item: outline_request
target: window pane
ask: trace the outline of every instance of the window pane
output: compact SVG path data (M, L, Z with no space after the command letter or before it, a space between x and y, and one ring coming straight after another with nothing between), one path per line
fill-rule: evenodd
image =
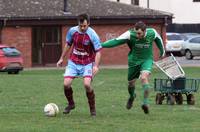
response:
M135 5L139 5L139 0L131 0L131 4Z
M200 37L197 38L197 43L199 43L200 45Z
M197 43L198 39L199 38L194 38L190 40L190 42L195 43Z
M2 49L5 55L8 56L19 56L20 54L20 52L16 49L11 47L7 47Z
M182 36L176 35L168 35L167 38L169 40L182 40L184 39L180 37Z

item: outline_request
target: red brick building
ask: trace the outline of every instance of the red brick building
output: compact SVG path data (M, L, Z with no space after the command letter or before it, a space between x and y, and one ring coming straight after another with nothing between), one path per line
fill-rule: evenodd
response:
M63 47L65 43L65 37L68 30L71 26L77 25L76 16L81 13L88 13L91 17L91 27L93 27L99 35L102 41L104 41L116 37L130 28L133 28L134 23L140 20L144 21L147 25L156 29L159 32L165 41L166 25L172 21L172 14L162 12L149 9L141 8L133 5L129 5L103 0L5 0L7 1L0 0L0 44L6 44L17 47L22 53L24 59L24 63L25 67L44 66L55 65L59 58ZM126 44L118 47L110 49L104 49L102 59L102 65L122 65L127 63L127 55L129 50ZM155 48L155 55L159 51Z

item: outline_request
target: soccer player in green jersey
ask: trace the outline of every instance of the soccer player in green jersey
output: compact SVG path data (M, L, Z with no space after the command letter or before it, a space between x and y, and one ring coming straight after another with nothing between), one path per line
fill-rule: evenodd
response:
M114 39L109 40L103 43L102 42L102 47L105 48L109 48L121 45L127 43L130 49L130 51L128 54L128 91L130 95L128 99L126 107L127 109L131 109L133 104L134 99L136 98L135 89L135 83L138 78L140 78L142 86L143 92L142 94L144 98L141 107L146 115L147 114L149 113L149 102L148 98L150 85L149 84L149 79L153 63L153 42L155 42L157 46L160 51L160 57L164 57L165 53L163 45L163 42L160 36L156 31L155 29L151 28L146 28L146 24L141 21L140 21L135 24L134 29L131 29L127 31L118 37Z

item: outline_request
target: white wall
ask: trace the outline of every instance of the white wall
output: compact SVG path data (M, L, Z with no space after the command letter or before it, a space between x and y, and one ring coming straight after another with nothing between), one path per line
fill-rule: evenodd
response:
M193 0L149 0L149 4L149 8L153 9L158 10L169 12L174 14L174 16L173 23L188 24L196 23L200 23L200 2L193 2ZM140 3L139 3L141 7L147 7L147 2L148 0L140 0Z

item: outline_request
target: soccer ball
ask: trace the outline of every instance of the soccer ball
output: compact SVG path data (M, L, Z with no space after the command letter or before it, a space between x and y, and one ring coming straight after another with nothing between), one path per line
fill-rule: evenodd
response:
M59 113L59 109L57 105L54 103L47 103L49 104L45 105L44 110L44 114L49 117L54 117Z

